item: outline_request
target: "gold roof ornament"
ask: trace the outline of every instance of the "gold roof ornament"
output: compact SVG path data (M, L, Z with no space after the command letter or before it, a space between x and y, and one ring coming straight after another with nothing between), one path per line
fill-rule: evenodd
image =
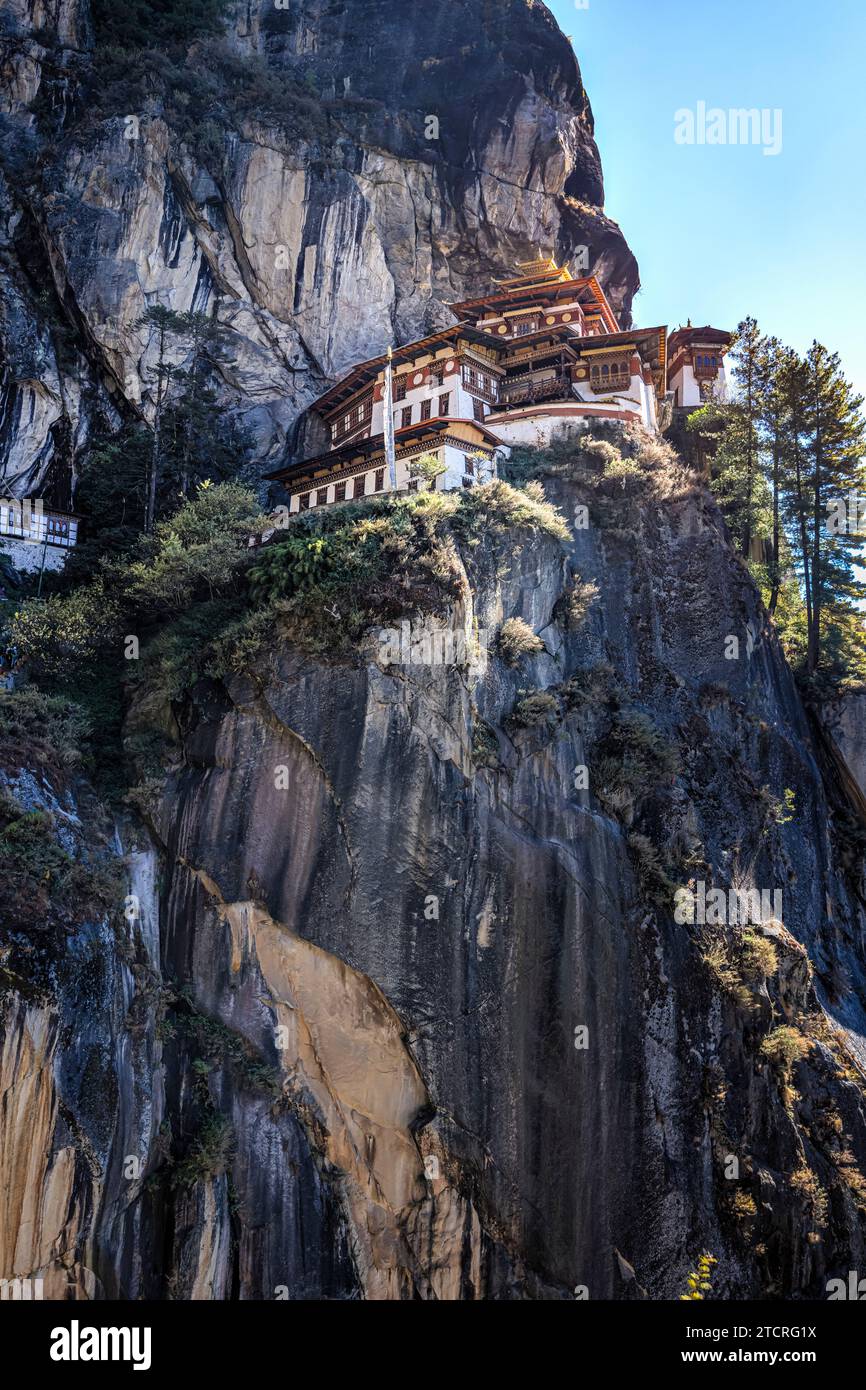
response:
M566 266L559 267L553 255L545 256L539 247L537 259L517 262L515 267L517 274L506 279L497 279L493 281L495 285L510 289L521 288L525 282L539 285L552 284L569 281L573 278Z

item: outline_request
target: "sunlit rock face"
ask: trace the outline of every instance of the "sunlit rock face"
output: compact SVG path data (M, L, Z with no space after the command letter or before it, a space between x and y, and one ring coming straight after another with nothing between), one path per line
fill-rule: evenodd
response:
M806 715L756 591L729 546L718 511L694 475L652 442L659 468L640 495L615 488L566 544L528 531L482 539L466 551L453 629L494 634L508 616L540 633L545 648L509 666L488 643L488 661L397 664L377 640L339 660L313 656L277 633L244 675L196 685L174 708L174 751L152 812L152 844L126 826L101 841L85 783L71 800L39 772L9 769L7 785L29 804L67 808L56 824L75 855L100 851L120 869L135 907L128 921L82 905L75 924L43 926L26 903L5 906L0 982L0 1155L8 1181L0 1208L0 1254L14 1274L84 1298L461 1300L677 1297L698 1253L713 1252L718 1297L824 1298L828 1279L863 1262L866 1158L863 871L840 798L840 767ZM696 880L778 892L781 916L727 933L676 919L673 890ZM600 760L611 719L620 713L678 748L678 767L635 789ZM568 518L585 502L591 459L578 444L544 486ZM528 690L548 698L548 718L521 725L514 712ZM580 623L567 616L576 580L594 594ZM729 634L743 634L742 659L724 657ZM777 1033L800 1049L786 1062Z
M4 370L0 473L7 491L26 496L51 481L72 496L77 460L94 427L152 409L153 347L139 321L149 305L213 313L231 329L231 350L219 382L222 395L254 433L260 467L287 456L303 408L350 365L452 321L446 304L481 289L541 248L597 274L627 322L638 270L618 227L604 216L602 176L589 105L572 48L541 3L432 0L417 23L411 8L372 0L344 3L242 4L227 19L226 44L267 66L276 87L291 79L309 93L288 124L270 115L268 101L225 116L205 155L162 100L94 117L88 107L89 82L99 84L86 1L57 0L57 4L13 6L2 41L3 109L21 151L0 187L0 234L5 251L0 278Z

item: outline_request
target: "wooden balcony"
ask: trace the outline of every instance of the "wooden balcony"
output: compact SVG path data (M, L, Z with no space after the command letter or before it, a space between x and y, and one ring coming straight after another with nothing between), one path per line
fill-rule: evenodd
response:
M498 396L495 391L464 379L463 383L463 387L466 392L473 397L481 400L495 406L498 401Z
M519 405L557 399L571 398L573 394L570 375L559 375L539 381L521 381L503 384L500 395L500 408L506 409Z
M608 394L626 391L630 388L632 376L624 374L618 375L610 375L606 377L592 378L590 384L591 390L596 394Z

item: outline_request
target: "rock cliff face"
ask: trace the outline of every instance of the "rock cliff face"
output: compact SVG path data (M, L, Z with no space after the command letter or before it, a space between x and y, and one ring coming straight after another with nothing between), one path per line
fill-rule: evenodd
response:
M543 4L516 0L436 0L423 6L423 23L383 0L298 0L278 9L268 0L236 6L217 51L194 50L188 68L209 73L206 93L126 84L94 42L86 0L59 0L49 7L22 0L8 14L2 48L6 134L19 151L8 159L0 192L3 397L0 475L8 492L29 496L51 481L60 500L72 500L78 459L97 422L113 423L153 408L154 350L140 316L152 305L211 314L228 328L230 345L219 383L221 394L254 432L258 465L275 464L295 441L294 426L304 407L349 365L451 321L445 304L478 290L542 246L566 260L583 255L627 317L638 270L618 228L604 216L602 179L590 110L573 52ZM256 81L242 104L235 98L240 62L255 63Z
M826 725L839 749L861 793L866 797L866 692L860 689L846 695L826 708L824 712Z
M150 1299L534 1299L676 1297L702 1249L714 1253L720 1297L813 1297L866 1258L866 977L861 812L837 748L809 722L758 598L701 483L660 444L616 431L541 462L542 484L575 528L567 544L529 530L461 546L462 598L447 616L456 631L493 633L519 617L544 643L513 666L492 646L487 663L398 664L372 646L350 658L312 656L279 633L242 677L197 685L163 716L175 749L149 828L107 824L83 778L19 749L4 753L0 790L23 814L40 812L89 885L65 913L40 896L0 918L0 1278L42 1276L47 1297ZM5 490L72 489L78 460L96 424L152 410L153 350L137 321L149 304L214 311L233 333L221 391L257 432L260 465L293 446L302 407L348 363L441 324L447 300L470 293L542 243L567 260L580 245L626 315L638 275L617 228L605 219L591 116L571 50L540 3L429 0L421 26L382 0L238 7L222 48L206 50L222 121L194 128L164 92L108 115L94 86L92 24L85 4L14 4L3 40L6 122L25 152L7 165L2 201ZM753 929L676 921L675 889L700 882L713 889L778 893L782 912ZM260 58L258 99L241 112L229 102L226 55ZM289 116L277 118L267 73L295 92Z
M375 649L344 662L314 659L280 639L246 677L194 688L176 714L176 754L153 820L161 868L142 850L130 862L140 914L119 932L84 923L37 1008L12 995L4 1018L3 1141L14 1177L2 1235L15 1272L73 1281L80 1294L188 1298L522 1299L675 1297L702 1248L717 1255L716 1293L724 1297L824 1297L826 1281L863 1260L866 1178L862 857L851 853L849 812L823 776L827 750L814 738L752 584L727 544L716 508L691 474L658 447L613 434L639 472L605 482L597 448L577 445L543 480L567 517L591 516L567 545L527 532L464 552L465 597L451 615L455 627L492 631L517 616L543 637L544 649L512 667L492 653L487 665L392 665ZM698 880L713 888L778 892L776 919L750 929L676 922L674 888ZM180 1168L165 1161L178 1142L189 1155Z

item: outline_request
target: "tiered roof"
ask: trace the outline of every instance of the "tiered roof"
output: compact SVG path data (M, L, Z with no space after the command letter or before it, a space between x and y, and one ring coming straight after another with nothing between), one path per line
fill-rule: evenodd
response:
M619 332L620 325L596 277L592 276L574 278L566 266L558 267L552 258L539 257L536 261L519 263L520 276L494 283L495 287L481 296L449 304L456 317L476 320L499 313L507 306L511 310L525 308L542 307L558 301L571 299L580 304L585 314L597 314L611 333ZM533 298L541 302L534 305Z

